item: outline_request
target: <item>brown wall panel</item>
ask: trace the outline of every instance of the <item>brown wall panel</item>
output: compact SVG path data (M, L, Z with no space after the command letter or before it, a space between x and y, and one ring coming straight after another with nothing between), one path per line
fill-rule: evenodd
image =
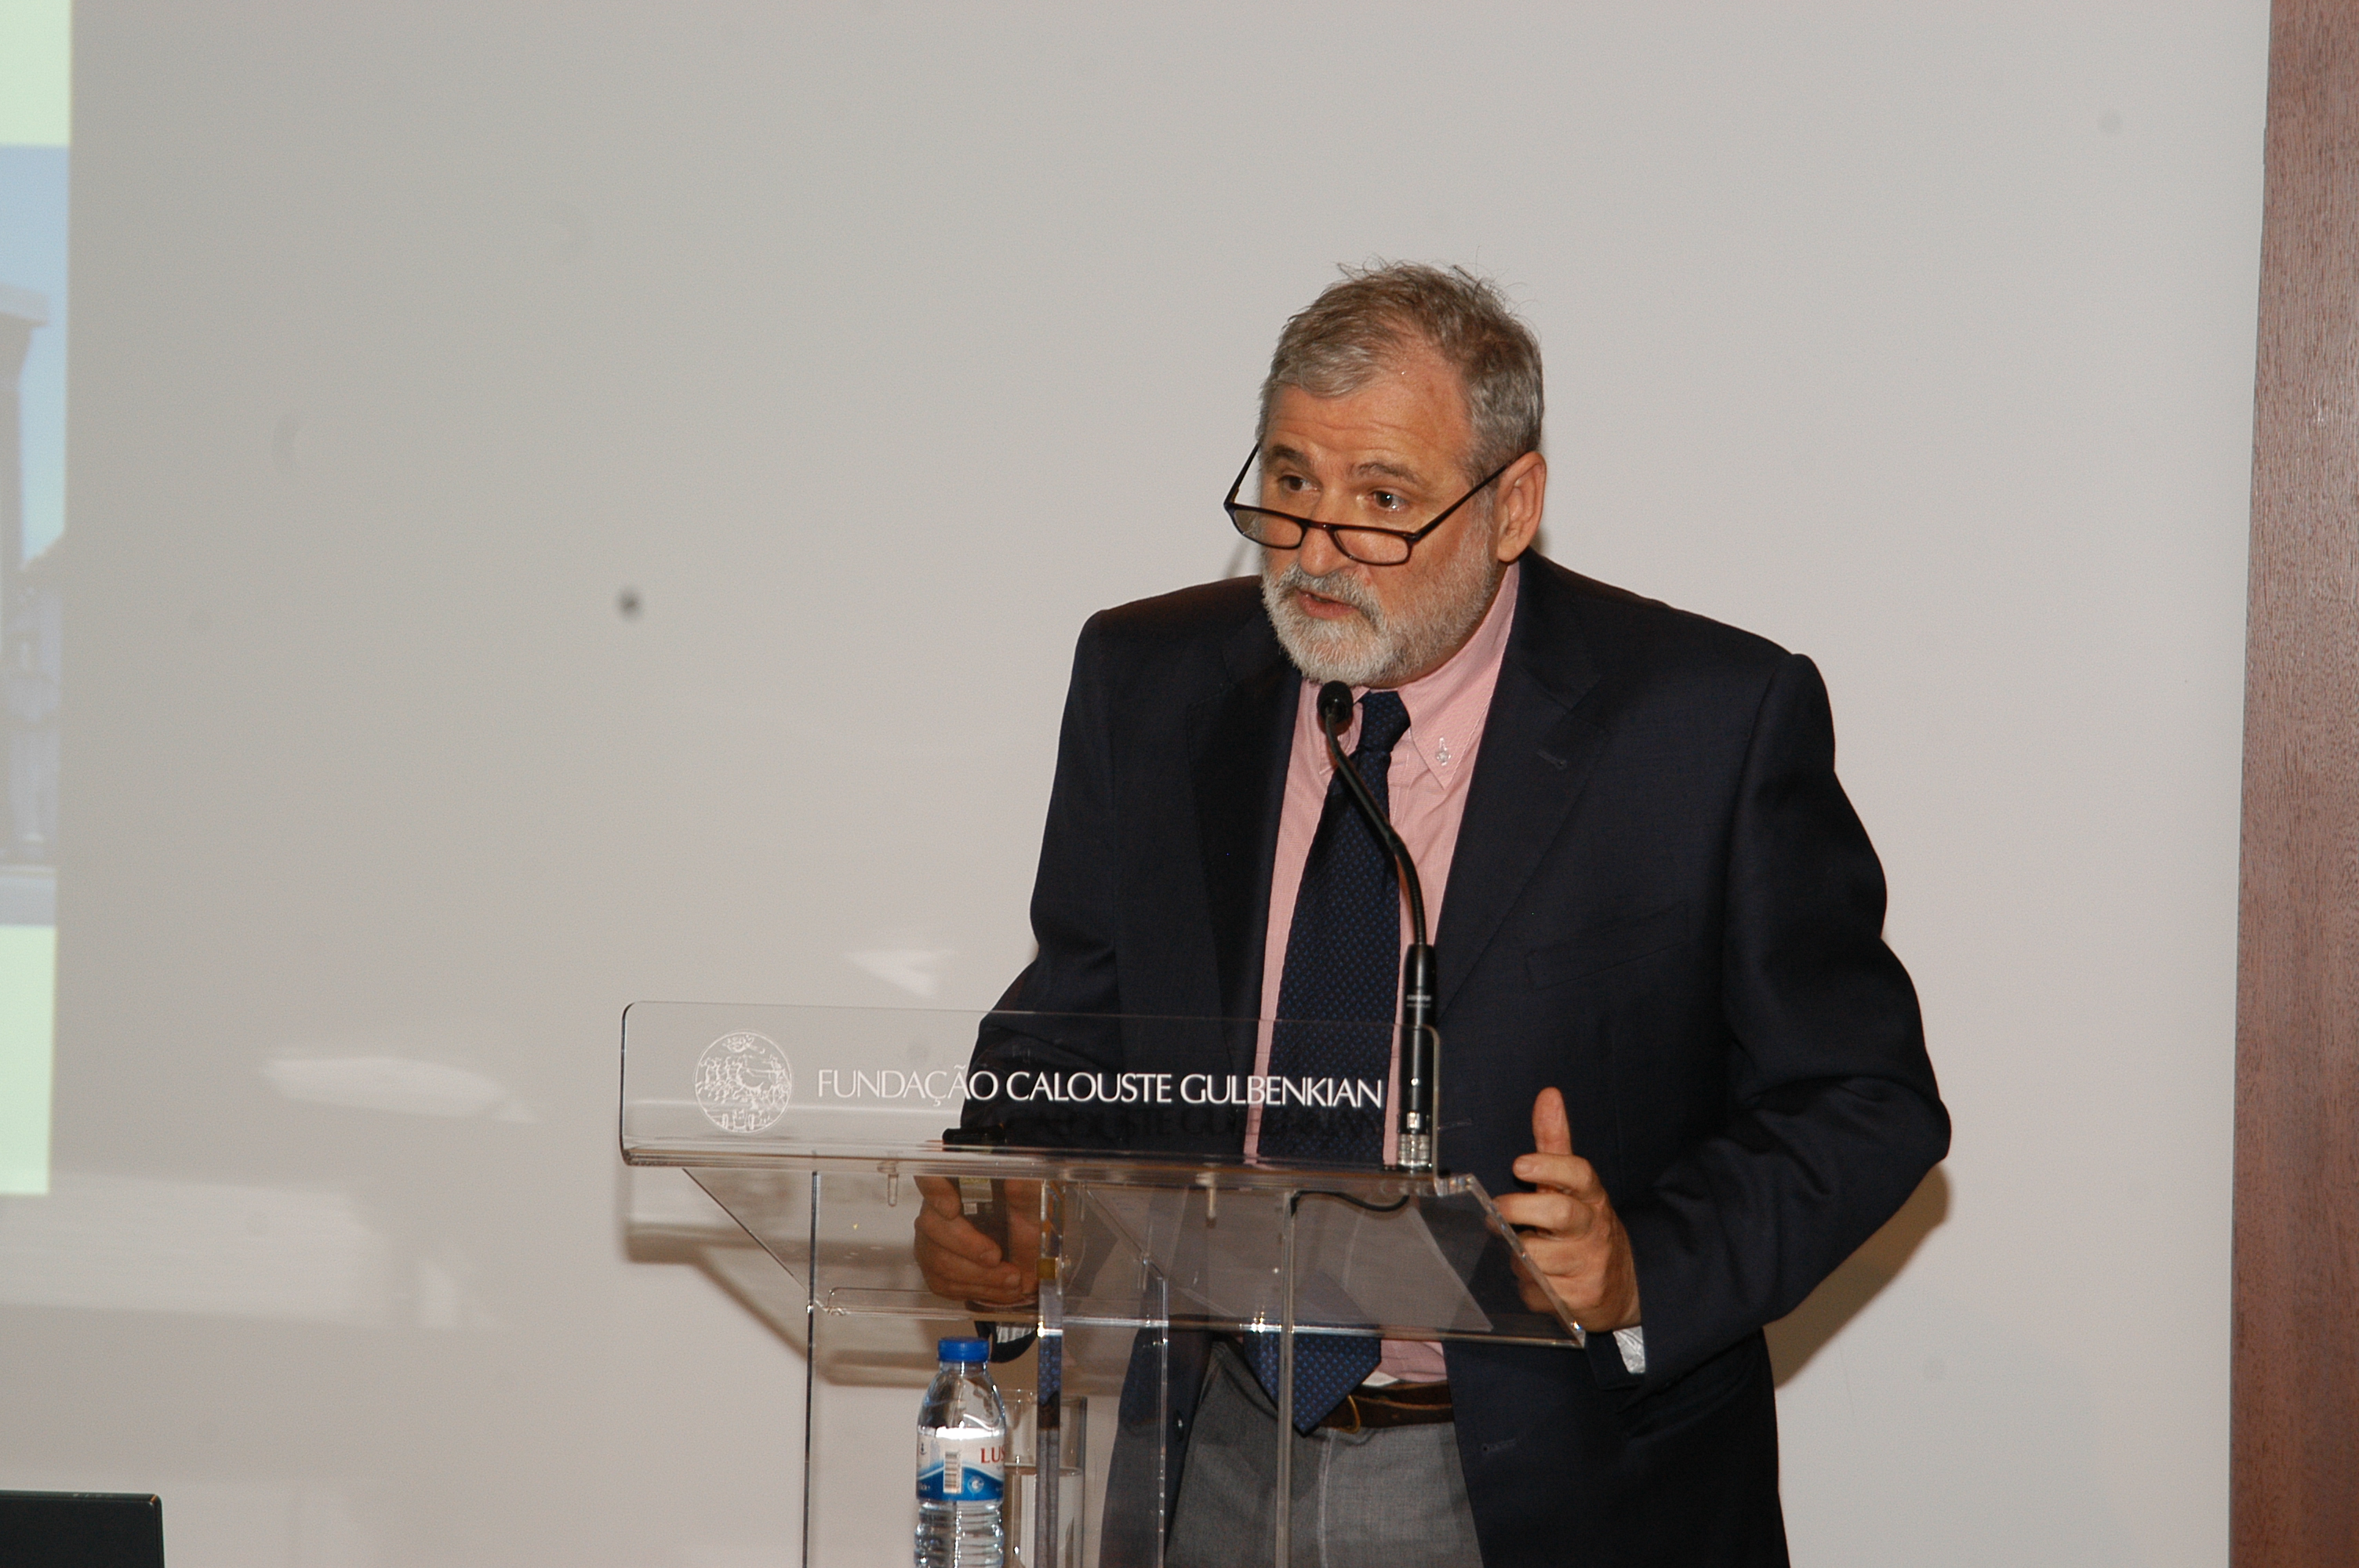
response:
M2359 1564L2359 9L2343 0L2277 0L2274 6L2256 412L2239 957L2236 1143L2233 1541L2237 1568Z

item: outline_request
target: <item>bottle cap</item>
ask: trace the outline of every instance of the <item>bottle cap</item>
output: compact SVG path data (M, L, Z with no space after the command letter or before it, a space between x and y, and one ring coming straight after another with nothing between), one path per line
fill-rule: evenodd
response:
M948 1363L979 1364L988 1362L990 1346L985 1339L974 1337L948 1337L939 1340L938 1355L940 1361Z

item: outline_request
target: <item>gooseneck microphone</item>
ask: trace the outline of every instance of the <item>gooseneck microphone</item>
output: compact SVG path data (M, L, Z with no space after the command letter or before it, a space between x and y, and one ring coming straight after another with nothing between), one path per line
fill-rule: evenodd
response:
M1404 958L1400 1022L1403 1091L1397 1167L1413 1173L1434 1171L1437 1153L1438 1078L1438 1037L1431 1024L1435 1007L1435 959L1430 944L1420 881L1408 849L1342 751L1340 738L1351 725L1355 705L1348 684L1334 680L1321 685L1316 708L1333 771L1395 861L1409 903L1411 938Z

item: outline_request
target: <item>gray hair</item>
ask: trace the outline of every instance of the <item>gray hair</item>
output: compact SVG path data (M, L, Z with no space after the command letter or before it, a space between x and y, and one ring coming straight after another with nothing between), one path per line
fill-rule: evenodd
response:
M1407 353L1429 347L1459 373L1474 439L1465 460L1468 483L1527 452L1541 449L1544 409L1541 358L1535 335L1516 319L1499 287L1462 268L1397 263L1343 269L1343 276L1285 324L1261 390L1259 438L1266 438L1273 403L1280 387L1294 386L1319 397L1347 396Z

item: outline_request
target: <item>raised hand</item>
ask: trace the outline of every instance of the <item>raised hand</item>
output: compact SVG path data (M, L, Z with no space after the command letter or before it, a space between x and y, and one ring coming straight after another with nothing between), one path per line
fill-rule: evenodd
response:
M1569 1122L1560 1091L1549 1087L1537 1097L1532 1114L1535 1152L1515 1161L1514 1175L1538 1189L1533 1193L1503 1195L1495 1200L1501 1215L1522 1232L1525 1252L1583 1328L1598 1333L1633 1325L1641 1321L1637 1281L1628 1238L1593 1165L1571 1151ZM1528 1305L1548 1311L1544 1297L1527 1282L1524 1292Z

